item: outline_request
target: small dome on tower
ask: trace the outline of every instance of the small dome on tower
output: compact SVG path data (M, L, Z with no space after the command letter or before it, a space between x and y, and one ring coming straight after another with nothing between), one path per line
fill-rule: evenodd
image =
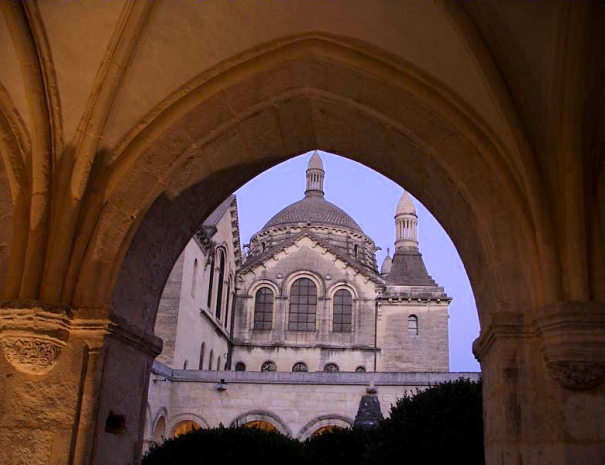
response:
M381 275L385 275L390 273L392 268L392 259L390 255L390 249L387 249L387 255L382 264L381 269Z
M403 194L397 206L396 212L396 216L401 215L407 214L411 214L416 215L416 211L412 200L410 195L404 190Z
M323 163L321 158L319 155L317 150L316 150L310 159L308 165L307 170L313 169L324 170Z

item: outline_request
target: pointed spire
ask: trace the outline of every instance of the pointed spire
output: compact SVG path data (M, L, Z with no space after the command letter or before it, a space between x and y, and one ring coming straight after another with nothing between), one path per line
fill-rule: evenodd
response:
M310 158L306 172L306 187L305 196L324 196L323 184L325 173L322 160L316 149L311 158Z
M395 245L397 249L404 247L411 247L418 248L417 233L417 229L418 219L414 205L410 195L404 190L401 198L397 206L395 217L396 237L396 241Z
M387 248L387 255L382 264L381 269L381 275L385 276L389 274L391 272L392 266L392 259L390 255L390 250L391 249Z

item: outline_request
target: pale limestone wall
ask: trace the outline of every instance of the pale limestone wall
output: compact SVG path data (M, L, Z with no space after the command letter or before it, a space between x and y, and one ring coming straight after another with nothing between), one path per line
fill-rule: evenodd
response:
M379 353L377 371L392 372L428 371L435 372L449 371L448 314L448 302L444 301L438 303L434 301L404 301L400 303L396 301L390 302L382 300L379 305L377 328ZM408 330L408 318L413 315L418 318L418 334L411 334Z
M323 371L326 364L331 363L337 363L341 372L353 372L358 367L362 366L368 371L373 371L374 361L374 349L363 350L352 348L337 349L321 348L301 348L289 346L280 346L276 347L266 346L245 347L237 346L234 351L233 366L240 361L246 365L246 371L260 371L262 364L267 361L272 361L276 363L278 371L288 372L292 370L295 363L304 362L307 366L309 372Z
M199 369L203 343L204 351L203 369L209 369L210 357L212 353L212 369L216 369L220 357L220 368L224 370L227 359L229 334L232 315L232 307L234 291L234 275L236 270L231 207L225 212L217 224L217 231L212 238L217 247L223 247L226 251L225 281L223 291L221 318L216 317L216 299L218 287L218 260L215 261L215 275L210 309L208 305L208 294L211 268L209 256L213 251L204 249L195 238L191 239L173 268L160 301L155 331L164 341L164 348L159 360L174 368L184 368L187 361L187 369ZM193 272L197 260L197 273ZM229 312L226 311L229 304Z
M158 310L155 325L155 334L162 339L163 343L162 353L156 358L161 362L169 366L175 366L173 363L176 342L180 303L181 289L183 282L183 266L185 251L179 257L172 270L165 285L162 296L158 305Z
M202 426L215 427L221 424L230 425L237 419L263 418L295 438L305 438L318 428L326 424L336 424L344 426L354 420L361 398L373 380L384 417L389 415L391 405L406 392L412 394L438 382L465 377L475 379L479 377L478 373L300 373L204 372L173 370L156 363L151 377L148 401L151 416L154 426L161 415L165 417L168 436L180 420L187 419L195 421ZM217 390L217 384L222 378L226 383L226 390ZM149 428L148 434L152 434L154 428Z
M243 361L250 370L259 370L262 363L270 359L277 364L279 370L290 371L294 363L301 361L306 363L310 371L322 370L326 363L336 363L343 371L352 371L359 366L364 366L368 371L373 369L376 283L357 270L341 261L309 238L304 237L291 246L246 273L241 273L236 316L234 362ZM317 331L288 331L289 296L291 284L301 277L307 277L315 282L318 289L317 316ZM341 288L347 288L353 295L353 329L350 333L332 332L332 298L335 291ZM255 294L263 285L273 289L275 296L273 330L254 330L254 308Z

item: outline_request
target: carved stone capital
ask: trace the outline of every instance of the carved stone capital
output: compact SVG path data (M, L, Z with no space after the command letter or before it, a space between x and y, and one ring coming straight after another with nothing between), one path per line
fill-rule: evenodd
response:
M109 337L116 338L154 358L161 352L162 344L161 339L103 308L73 308L62 306L45 305L37 302L5 302L0 304L0 342L6 359L16 370L30 374L46 374L52 370L64 347L72 337L85 341L90 350L101 351Z
M1 340L6 360L16 369L24 373L39 375L47 373L53 369L55 363L61 352L62 345L56 341L35 337L14 337L6 337Z
M571 389L588 389L597 387L605 376L605 363L580 361L559 361L557 362L547 362L547 367L551 376L565 387Z
M534 321L534 328L540 336L540 343L544 362L550 375L563 386L570 389L590 389L598 386L605 377L605 305L589 302L559 302L540 309Z

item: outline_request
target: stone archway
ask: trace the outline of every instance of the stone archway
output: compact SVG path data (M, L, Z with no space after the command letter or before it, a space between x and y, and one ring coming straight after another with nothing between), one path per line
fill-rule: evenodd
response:
M481 93L484 104L493 97L505 118L483 118L468 92L463 97L443 79L384 49L390 41L381 35L366 42L352 27L363 15L342 22L348 38L302 28L305 32L288 38L281 33L243 53L236 47L183 84L132 126L121 142L104 146L105 128L151 6L136 1L125 9L85 111L74 151L60 161L62 139L50 137L60 116L52 59L36 7L3 6L23 68L33 70L24 81L34 120L32 143L20 139L19 120L0 120L2 154L21 155L6 161L0 179L11 178L11 190L0 187L0 214L10 225L0 230L0 271L5 289L3 306L1 332L4 355L0 369L15 375L0 381L0 388L11 400L1 421L0 448L16 455L30 453L14 447L16 435L55 444L52 460L68 457L76 463L111 463L140 451L149 367L160 346L152 333L159 294L173 262L201 219L232 191L258 173L289 157L317 148L358 160L406 187L430 209L449 232L465 263L478 303L482 334L475 347L484 369L487 456L490 463L534 462L565 463L568 457L590 463L602 450L598 415L604 408L602 340L604 329L600 259L585 267L589 248L602 258L602 226L591 220L591 244L585 233L582 173L580 137L569 131L580 126L583 96L565 92L584 88L575 74L560 70L581 68L568 50L583 50L581 34L564 35L557 52L553 126L548 129L562 138L544 143L544 134L530 134L532 148L524 135L522 115L539 127L539 118L528 118L521 89L528 79L506 81L507 76L532 72L512 72L492 36L483 41L480 8L445 7L455 28L460 31L492 93ZM560 203L556 176L539 175L543 161L550 162L551 146L570 196ZM33 160L35 187L22 183L21 162ZM52 398L62 406L50 422L42 421ZM583 15L561 14L564 33ZM603 207L593 206L588 215L603 217ZM597 174L589 187L604 193ZM23 405L41 414L22 418ZM50 457L42 446L34 456ZM459 81L469 73L451 74ZM36 202L22 193L31 190ZM60 171L55 180L50 165Z
M353 419L339 415L323 415L309 421L301 430L298 435L299 440L303 441L313 436L319 432L320 435L322 431L328 431L332 428L351 428L353 425Z
M233 426L245 426L256 427L263 430L272 430L271 428L287 436L291 436L291 430L278 416L268 411L258 410L244 413L235 418L230 425Z
M534 311L559 298L552 272L558 267L547 241L535 242L537 232L548 237L549 226L535 209L540 203L532 183L517 177L509 168L506 154L479 116L455 107L456 97L439 91L437 83L419 79L405 62L329 37L315 35L293 38L241 58L234 66L238 79L231 78L234 69L221 70L219 83L230 83L206 94L207 81L194 85L176 101L165 102L156 119L126 143L108 183L113 188L104 204L83 263L74 298L75 302L103 302L110 299L113 312L150 334L161 289L173 263L200 220L226 196L254 175L286 158L318 147L362 162L403 185L431 209L450 234L466 266L477 300L483 336L475 348L483 363L486 391L488 449L498 450L502 444L522 441L519 433L501 434L496 426L511 407L500 403L506 397L509 405L524 405L525 382L536 376L541 384L553 383L542 362L524 352L536 350L537 339L521 349L518 338L528 339L527 327L537 316ZM506 367L490 361L488 353L495 342L502 345ZM558 388L553 386L554 391L529 407L534 410L549 410L548 399ZM149 172L150 166L164 166L167 178ZM238 118L221 110L237 103ZM501 372L517 373L503 382ZM130 225L116 231L115 223ZM242 94L251 96L241 103L238 99ZM114 393L106 391L109 405ZM119 371L122 359L114 367Z

